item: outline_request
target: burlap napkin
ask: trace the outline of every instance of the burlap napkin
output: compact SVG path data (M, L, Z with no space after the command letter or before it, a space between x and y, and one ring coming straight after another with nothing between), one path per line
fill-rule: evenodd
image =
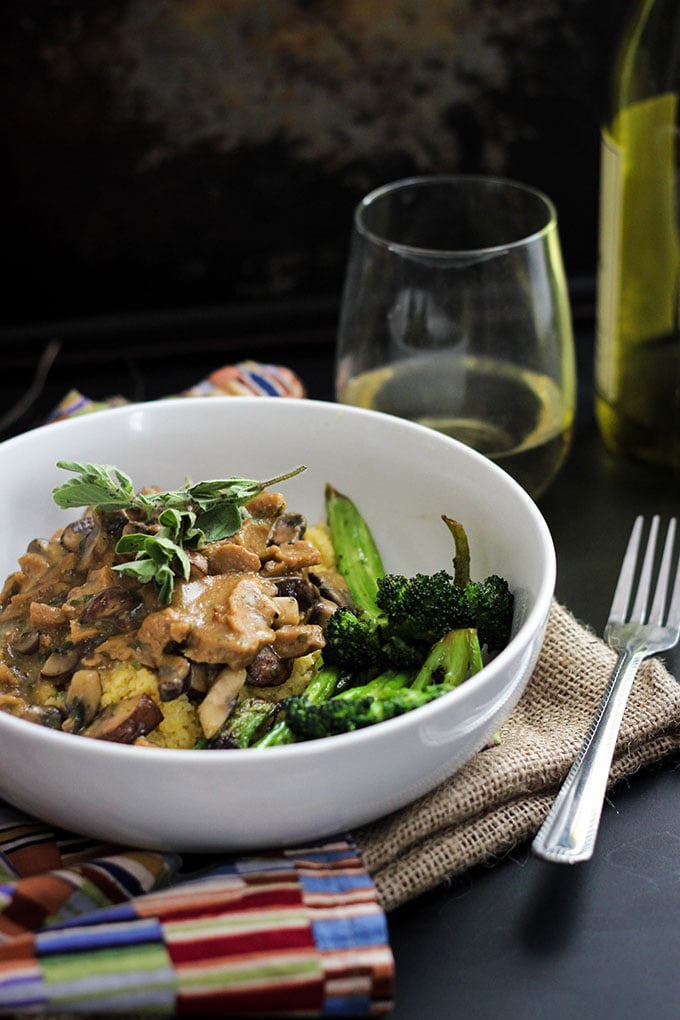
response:
M545 643L534 673L516 709L500 731L500 743L482 751L448 781L412 805L359 830L355 836L367 870L371 873L384 908L388 911L480 863L490 862L537 832L580 746L617 657L608 646L555 601L551 610ZM610 778L611 784L680 750L680 685L658 659L649 659L640 669L624 716Z

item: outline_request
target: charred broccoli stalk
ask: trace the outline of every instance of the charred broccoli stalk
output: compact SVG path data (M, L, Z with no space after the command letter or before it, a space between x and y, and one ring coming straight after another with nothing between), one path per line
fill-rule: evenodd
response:
M321 703L311 704L305 695L289 698L285 704L287 725L298 740L316 739L360 729L411 711L449 692L482 667L481 651L475 629L459 629L448 633L435 644L418 673L388 671L362 685L350 688Z
M369 527L353 501L328 484L325 490L326 517L339 571L344 578L362 618L373 623L378 622L380 611L376 603L377 581L385 572L381 556Z
M220 731L201 745L206 749L231 749L244 748L250 746L257 736L259 731L280 711L275 703L259 698L251 697L245 699L238 704L225 723Z
M313 705L324 702L334 694L342 675L338 667L322 665L310 681L305 691L304 697L310 705ZM295 742L296 736L289 726L286 717L278 720L265 734L248 746L256 747L272 747ZM291 699L287 699L280 705L276 706L277 713Z

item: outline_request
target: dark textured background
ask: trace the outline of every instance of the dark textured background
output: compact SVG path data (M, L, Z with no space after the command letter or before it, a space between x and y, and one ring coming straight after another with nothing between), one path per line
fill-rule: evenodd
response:
M285 315L335 307L342 281L352 210L362 193L389 180L415 173L467 171L506 175L541 186L557 203L568 275L590 279L595 271L600 119L612 45L630 0L125 0L4 0L0 14L7 210L3 218L5 327L87 316L225 307Z

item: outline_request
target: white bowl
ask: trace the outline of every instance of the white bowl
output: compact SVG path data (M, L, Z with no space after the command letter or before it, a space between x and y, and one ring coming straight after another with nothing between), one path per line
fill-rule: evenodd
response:
M496 573L506 576L516 596L515 633L507 648L469 682L417 711L354 733L279 748L219 751L153 750L65 734L0 712L0 797L48 822L102 839L151 848L185 851L237 850L294 843L347 830L406 805L454 773L490 738L518 701L540 652L555 580L555 555L549 531L535 504L509 476L476 452L438 433L391 416L324 402L247 397L167 400L104 411L40 428L0 444L0 581L10 573L32 537L46 537L79 513L57 509L50 491L69 476L55 466L58 459L114 464L131 475L136 487L153 483L169 489L186 481L237 475L266 479L305 463L307 471L282 486L290 508L304 513L311 523L323 519L323 491L327 481L353 498L373 529L388 570L409 574L452 568L452 540L441 520L442 512L463 522L470 537L473 579Z

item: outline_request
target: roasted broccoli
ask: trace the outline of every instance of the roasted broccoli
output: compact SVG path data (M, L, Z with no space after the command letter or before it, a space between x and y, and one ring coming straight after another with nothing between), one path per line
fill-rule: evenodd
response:
M286 714L254 746L262 747L316 738L361 728L406 712L442 695L482 668L482 645L491 653L502 649L509 639L513 612L513 598L506 581L493 575L480 582L471 581L469 547L462 523L443 517L455 543L454 577L445 570L411 577L386 573L373 537L355 505L331 486L326 487L327 518L339 570L344 575L354 600L354 608L338 607L325 625L325 645L321 653L321 667L304 694L284 699L278 708Z
M477 627L480 644L485 645L490 652L501 651L510 640L514 606L514 599L506 580L496 575L491 575L479 582L469 581L464 588L467 611L467 625Z
M337 687L342 675L338 667L322 664L310 681L305 691L304 697L310 705L324 702L332 696ZM250 745L254 747L266 747L277 746L294 742L296 740L296 736L288 725L287 718L281 718L273 725L270 730ZM287 699L283 702L284 706L291 699ZM277 710L282 706L277 706Z
M481 646L485 645L490 652L501 650L509 641L513 611L513 598L506 581L494 574L479 582L469 581L463 586L456 585L450 573L443 570L430 575L418 574L410 578L395 574L387 575L378 580L377 604L384 614L385 622L383 633L386 639L394 635L408 644L425 644L429 646L449 630L465 627L477 627Z
M459 629L446 634L434 645L418 673L388 671L366 683L346 690L321 703L313 704L303 695L290 698L285 703L286 723L298 740L316 739L363 728L407 712L449 692L482 667L481 651L475 629Z
M328 664L336 665L345 671L355 674L368 669L376 669L381 667L384 661L378 629L367 617L360 615L352 609L342 607L337 609L329 619L324 631L325 644L323 654L324 661Z
M464 605L463 590L454 585L450 574L443 570L430 575L418 574L410 578L396 574L389 574L379 579L376 601L384 615L386 623L385 630L407 642L424 642L429 646L458 624L465 616L462 610ZM460 625L468 625L466 620Z
M202 742L201 746L207 749L229 749L244 748L250 746L256 738L260 730L275 717L279 712L277 704L260 698L250 697L242 700L230 715L221 730L214 736L207 740Z

